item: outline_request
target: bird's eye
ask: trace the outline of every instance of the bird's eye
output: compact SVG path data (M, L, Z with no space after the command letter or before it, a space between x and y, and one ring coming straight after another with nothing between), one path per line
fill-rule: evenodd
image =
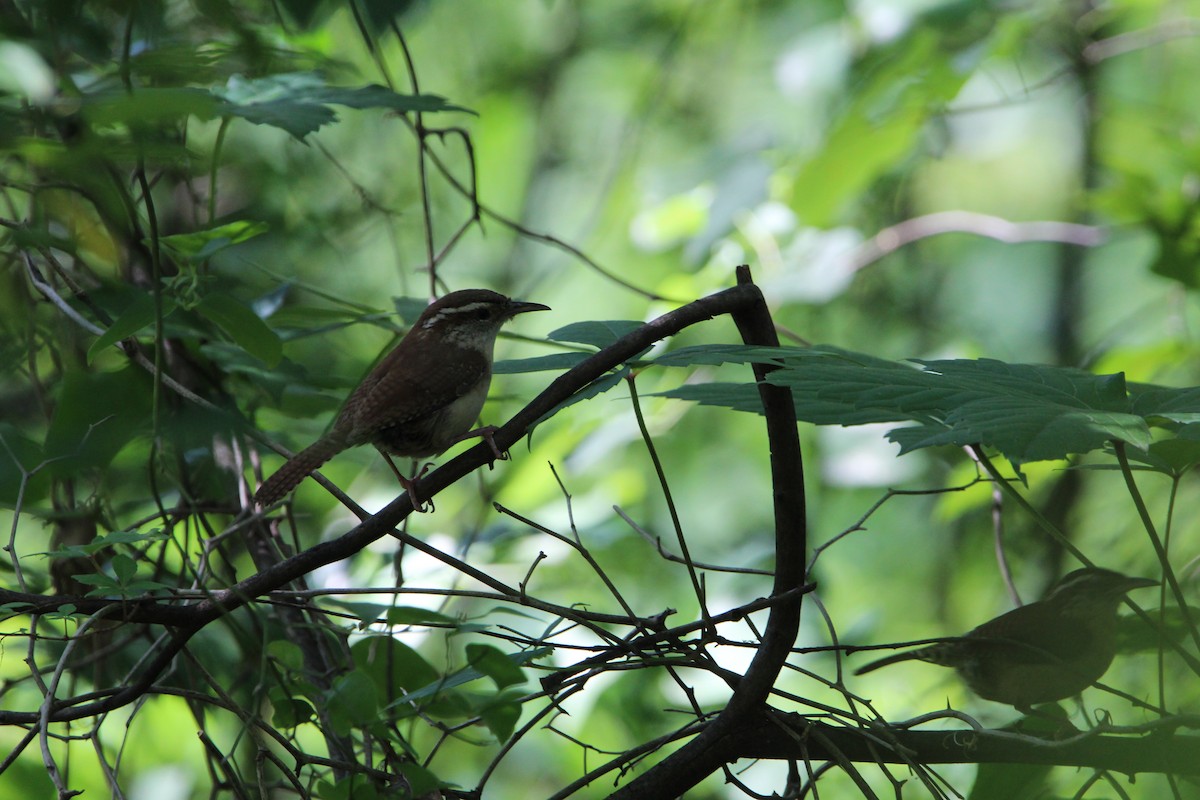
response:
M484 307L486 308L480 308L476 313L477 319L481 320L485 320L489 319L492 315L491 309Z

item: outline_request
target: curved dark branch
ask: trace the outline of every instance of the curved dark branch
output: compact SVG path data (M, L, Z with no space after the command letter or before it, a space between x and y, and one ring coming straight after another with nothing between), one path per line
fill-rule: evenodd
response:
M696 738L651 769L609 796L613 798L666 798L680 796L728 761L725 751L730 735L761 714L768 695L794 644L799 624L802 594L798 593L789 601L772 606L761 644L748 670L719 716ZM753 367L765 415L769 443L774 511L776 567L773 597L784 595L805 583L806 517L803 471L795 412L790 390L767 383L764 378L774 368L756 363ZM753 292L754 302L733 311L733 317L745 344L777 347L779 343L770 314L759 290L751 283L748 267L738 268L739 288Z

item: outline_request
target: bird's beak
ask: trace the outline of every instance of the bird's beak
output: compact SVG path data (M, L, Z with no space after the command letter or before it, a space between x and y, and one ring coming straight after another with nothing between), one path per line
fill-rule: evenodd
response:
M1119 591L1123 594L1137 588L1146 588L1159 585L1157 580L1153 579L1138 577L1127 576L1123 584L1120 585Z
M519 314L536 311L551 310L549 306L538 303L510 300L507 305L506 312L510 318Z

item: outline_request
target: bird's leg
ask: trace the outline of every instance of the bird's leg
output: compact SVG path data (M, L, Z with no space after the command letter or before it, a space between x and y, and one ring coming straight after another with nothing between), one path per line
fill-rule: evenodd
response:
M426 509L417 491L417 483L432 466L432 462L428 462L421 466L412 478L405 477L397 467L388 453L379 450L394 473L402 487L409 494L413 504L414 511L418 513L425 513ZM429 511L435 510L431 499L429 505Z
M500 429L496 426L492 425L487 425L464 433L452 440L450 445L471 438L479 437L483 439L488 445L491 450L495 460L507 460L508 456L506 452L500 450L494 439L494 434Z

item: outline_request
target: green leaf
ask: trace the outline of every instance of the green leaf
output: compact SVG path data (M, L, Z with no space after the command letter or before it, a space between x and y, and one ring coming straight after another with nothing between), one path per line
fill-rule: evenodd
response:
M873 363L888 365L895 363L861 354L832 349L812 348L760 347L753 346L713 344L684 347L666 353L653 360L654 365L674 367L704 365L714 366L729 363L771 363L781 365L787 363L789 358L824 356L832 358L842 358L849 362L858 364Z
M351 729L368 725L379 720L379 708L377 688L369 676L359 671L353 671L340 676L334 683L326 698L331 720L336 731L343 735L349 733Z
M92 344L87 353L87 363L91 364L97 354L117 342L132 337L154 323L155 319L155 298L149 294L141 294L132 302L125 309L103 334ZM162 301L164 319L174 311L175 303L165 296Z
M359 627L363 628L380 621L390 606L383 603L372 603L331 600L326 600L327 604L332 607L346 611L355 616L359 621Z
M170 537L160 530L148 533L142 533L134 531L116 531L98 536L87 544L66 546L62 547L58 550L41 553L52 558L71 557L86 557L106 548L121 544L130 544L141 545L165 540Z
M977 361L923 361L922 380L901 389L899 402L938 417L911 428L893 430L888 437L901 445L901 453L925 446L982 444L999 450L1015 463L1059 459L1100 448L1113 439L1144 449L1151 442L1147 420L1130 412L1123 374L1096 376L1081 370L1035 365L1008 364L986 359ZM931 391L944 393L934 402L927 405L924 400Z
M219 113L242 118L249 122L278 127L300 140L322 126L338 119L328 105L341 105L357 109L381 108L402 112L467 111L449 104L437 95L400 95L382 86L342 87L329 86L318 76L311 73L286 73L250 80L234 75L226 86L213 92L224 101L219 107Z
M1153 273L1181 282L1187 288L1194 289L1200 286L1200 273L1197 266L1197 260L1200 255L1200 221L1197 217L1198 210L1194 204L1190 203L1180 208L1166 208L1160 204L1150 204L1143 209L1145 217L1139 221L1155 234L1159 248L1151 267ZM1176 206L1180 203L1177 198L1173 198L1165 205Z
M115 593L119 593L121 586L112 576L100 573L73 575L72 578L78 582L87 585L98 587L88 592L88 596L103 596Z
M247 352L259 359L269 368L276 367L282 358L282 343L278 335L257 316L251 308L230 295L214 292L204 296L194 309L216 325Z
M83 97L82 111L86 119L95 127L119 124L133 126L179 122L192 115L204 121L216 117L218 102L209 92L200 89L180 87L166 88L140 88L134 91L117 90L99 93Z
M711 382L702 384L690 384L651 395L673 398L697 403L702 405L726 408L737 411L762 414L761 398L756 386L752 384L725 382ZM848 422L842 423L824 423L850 425L855 423ZM797 416L800 417L800 412L797 408Z
M1097 449L1114 439L1145 449L1151 442L1148 414L1184 419L1200 412L1200 391L1142 387L1128 392L1122 374L1099 376L1078 369L1007 363L988 359L916 361L920 368L834 348L744 348L728 346L696 348L665 355L657 363L717 363L773 359L782 366L768 375L767 382L792 389L798 418L817 424L851 425L912 421L915 425L894 429L887 434L905 452L930 446L982 444L1002 452L1013 464L1056 459ZM680 387L662 395L762 413L754 385L723 383Z
M474 113L463 107L449 104L443 97L431 94L417 95L407 95L399 94L381 85L372 84L359 87L322 86L304 94L314 102L340 105L357 109L379 108L402 112L437 112L448 111Z
M403 322L410 326L413 325L420 316L429 305L428 299L420 297L395 297L393 300L393 306Z
M285 11L300 28L306 31L311 30L327 18L333 9L318 0L280 0L278 4L279 8Z
M493 374L517 374L552 370L557 371L571 369L589 357L591 353L566 352L543 356L520 359L513 359L496 362L493 367Z
M286 728L293 728L315 718L315 711L310 703L305 699L291 696L282 687L276 686L269 691L269 698L273 711L271 718L274 725Z
M614 320L610 321L588 321L569 324L548 334L547 338L553 341L578 343L591 345L601 349L610 345L622 337L642 327L644 322L628 320Z
M435 684L441 680L441 674L418 653L410 647L389 636L368 636L352 645L351 652L357 671L371 680L383 697L393 696L399 692Z
M277 639L269 642L266 648L266 655L287 669L296 672L300 671L304 665L303 653L299 647L290 641Z
M322 780L317 782L315 795L322 800L377 800L381 796L369 776L353 774L334 783ZM402 795L403 800L416 797L416 795Z
M1179 607L1173 604L1164 608L1146 608L1145 613L1159 624L1157 628L1146 624L1139 616L1132 614L1119 617L1117 627L1117 653L1156 652L1165 649L1170 649L1172 643L1181 644L1191 635L1190 620L1200 619L1200 607L1189 604L1186 613Z
M1176 388L1134 383L1129 386L1132 411L1146 418L1168 420L1172 422L1188 424L1200 422L1200 387ZM1189 436L1196 435L1194 429Z
M418 607L401 606L387 608L387 623L394 625L413 625L458 626L459 619L438 612Z
M1142 452L1135 450L1129 452L1130 460L1139 460L1158 471L1170 475L1180 475L1186 470L1200 463L1200 440L1181 437L1154 442L1150 445L1148 451Z
M416 762L406 761L399 766L399 770L404 776L408 782L410 796L415 798L434 797L432 793L443 785L442 781L432 772Z
M70 370L63 378L58 401L44 444L46 459L52 459L51 468L59 476L71 476L82 470L106 466L118 452L146 430L149 422L151 390L150 377L138 368L131 366L116 372L96 373Z
M269 227L265 222L246 220L239 220L208 229L161 237L159 243L180 258L189 261L202 261L229 246L247 241L268 231Z
M485 677L485 673L474 667L470 666L438 680L405 695L389 705L389 708L408 704L434 696L442 692ZM552 652L550 648L543 647L501 656L517 667L526 664L535 659L547 656Z
M499 742L505 742L511 737L522 712L521 704L512 699L506 698L489 705L480 711L480 716L484 723Z
M533 430L543 422L551 418L563 410L578 403L588 400L605 392L616 386L631 372L626 366L619 370L602 376L575 393L540 417L529 427L528 436L532 437Z
M1016 798L1054 797L1048 793L1047 779L1052 769L1052 765L1001 763L980 763L974 783L966 800L1009 800Z
M6 615L10 614L23 614L35 608L34 604L22 601L15 601L7 603L0 604L0 612ZM66 608L65 604L62 608Z
M43 445L27 436L25 431L19 430L9 422L0 422L0 502L10 507L17 502L18 496L22 496L25 503L42 498L49 489L50 476L48 470L38 470L45 460ZM27 473L37 469L31 476Z
M490 645L478 644L467 644L466 651L469 665L493 680L499 689L522 683L526 680L523 670L508 656L498 649Z
M64 620L73 617L77 611L77 606L70 603L65 603L46 615L47 619L59 619Z
M119 581L123 584L130 582L135 576L137 568L136 562L131 558L124 554L118 554L112 557L111 563L114 573Z

